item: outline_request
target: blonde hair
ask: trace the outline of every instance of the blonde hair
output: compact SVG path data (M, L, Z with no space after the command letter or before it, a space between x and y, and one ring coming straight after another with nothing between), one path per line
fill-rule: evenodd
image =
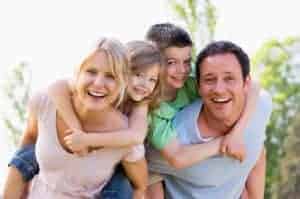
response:
M160 67L159 70L159 75L158 80L155 87L153 91L150 95L140 102L141 103L145 102L149 103L151 109L157 106L159 102L159 97L161 93L161 78L162 80L161 74L161 70L163 63L162 59L161 54L158 48L153 42L145 41L131 41L126 44L127 50L128 50L129 60L129 64L128 71L129 75L131 75L137 71L145 70L146 69L156 64Z
M77 80L78 76L83 68L86 64L96 53L103 52L105 53L107 57L108 63L117 82L120 87L120 93L118 99L116 103L116 107L120 105L123 100L125 95L125 91L127 83L126 80L127 80L126 75L127 77L128 60L127 51L124 45L119 41L115 39L111 38L102 38L99 42L96 49L87 57L86 57L83 61L76 72L75 76Z

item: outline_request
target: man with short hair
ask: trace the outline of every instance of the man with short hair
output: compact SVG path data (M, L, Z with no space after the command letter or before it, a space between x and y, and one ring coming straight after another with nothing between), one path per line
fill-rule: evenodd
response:
M173 122L177 135L171 142L163 147L164 156L170 151L172 154L172 144L178 142L183 145L190 145L208 142L222 136L227 135L239 120L246 104L246 95L250 82L250 70L248 57L241 48L231 42L223 41L210 43L197 57L196 64L198 91L202 98L189 105L177 114ZM265 161L265 157L263 151L263 145L265 138L265 131L272 108L271 98L263 92L259 99L255 110L243 134L245 141L247 156L243 162L224 156L218 155L187 167L177 169L169 165L161 156L158 151L152 150L148 156L150 171L161 173L164 177L166 198L177 198L184 199L201 198L216 199L220 198L225 199L237 199L241 197L248 175L255 170L257 170L255 176L259 179L257 184L248 182L251 178L247 182L253 186L248 189L250 198L255 197L263 198L263 189L264 167L254 167ZM198 154L194 154L190 159L195 159Z

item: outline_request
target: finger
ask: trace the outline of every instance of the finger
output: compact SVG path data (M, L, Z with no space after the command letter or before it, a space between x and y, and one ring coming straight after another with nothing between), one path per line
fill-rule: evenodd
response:
M64 131L64 133L69 134L73 133L74 131L72 129L68 129Z

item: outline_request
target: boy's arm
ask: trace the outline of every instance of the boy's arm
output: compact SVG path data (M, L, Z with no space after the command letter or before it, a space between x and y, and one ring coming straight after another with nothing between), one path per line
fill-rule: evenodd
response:
M246 184L246 192L249 199L263 199L264 197L265 180L266 162L266 155L265 150L264 148L261 152L260 156L254 167L251 171L247 179Z
M129 162L125 160L122 161L122 164L124 168L126 174L134 188L133 193L133 198L136 199L140 199L144 198L144 197L148 182L148 174L147 163L145 158L143 158L135 162Z
M75 131L71 134L65 137L66 144L73 150L80 150L81 148L89 146L94 147L121 147L134 145L143 143L147 133L147 119L148 105L144 104L144 105L135 106L132 111L129 117L129 124L128 128L126 128L109 132L103 132L99 133L95 132L83 133L80 131Z
M245 149L244 142L243 133L256 107L259 95L260 87L258 83L259 82L252 82L251 81L249 90L247 94L247 99L245 107L243 112L240 118L229 134L225 136L221 146L221 152L222 154L226 154L235 158L241 161L243 161L246 155L246 151Z
M3 194L3 198L18 199L22 197L24 193L27 184L24 179L23 176L17 168L12 166L8 168L8 174L5 181L4 185ZM29 112L27 121L26 128L21 139L21 146L24 146L30 144L34 144L36 141L38 135L37 118L36 113L39 96L37 96L30 100L29 105Z
M168 162L171 166L177 169L180 169L188 167L194 165L194 164L213 156L219 154L220 147L221 141L224 138L220 137L215 139L209 142L198 144L184 145L180 144L176 137L173 140L162 149L160 151L162 155Z

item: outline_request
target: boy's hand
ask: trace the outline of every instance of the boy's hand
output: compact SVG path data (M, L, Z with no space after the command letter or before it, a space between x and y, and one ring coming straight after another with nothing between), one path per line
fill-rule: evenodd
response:
M222 154L230 156L240 161L241 162L245 159L246 153L245 145L244 144L243 135L239 133L235 133L233 132L231 133L226 135L222 141L221 146L221 152Z
M73 152L76 153L81 156L86 155L88 152L88 147L85 142L85 137L86 133L80 130L76 129L69 129L65 132L70 135L68 135L64 137L64 140L69 149Z

